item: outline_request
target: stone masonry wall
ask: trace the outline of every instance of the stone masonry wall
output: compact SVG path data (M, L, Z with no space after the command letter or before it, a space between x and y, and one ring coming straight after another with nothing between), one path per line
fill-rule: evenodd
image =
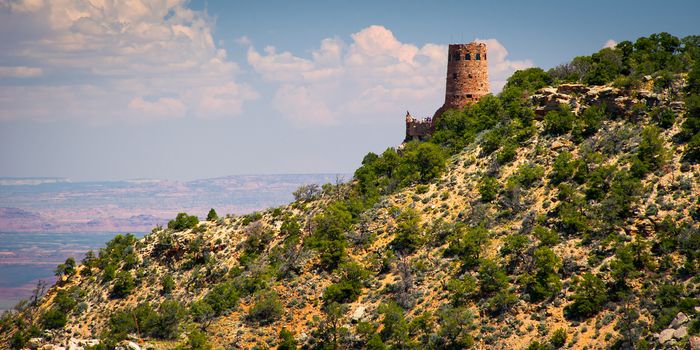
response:
M445 103L435 114L433 119L438 118L446 109L460 109L469 104L476 102L490 91L488 76L488 72L487 49L485 43L479 43L474 42L466 44L453 44L449 45L448 56L448 63L446 81Z

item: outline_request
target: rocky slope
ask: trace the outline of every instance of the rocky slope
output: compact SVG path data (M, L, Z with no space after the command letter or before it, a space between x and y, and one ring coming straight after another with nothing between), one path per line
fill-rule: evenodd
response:
M295 202L259 213L218 218L190 225L184 216L168 228L157 227L141 241L119 236L100 255L71 270L33 307L24 308L23 330L33 323L51 329L38 332L22 331L30 348L89 347L155 348L338 348L400 349L427 348L552 349L655 348L698 349L700 325L700 165L687 161L687 144L676 140L689 115L684 103L687 75L679 74L664 88L652 92L655 78L649 76L636 88L566 84L543 88L524 99L533 119L523 126L525 118L501 120L492 128L481 130L450 155L443 168L419 156L416 180L391 182L403 167L379 170L393 153L368 156L353 182L301 190ZM470 111L495 103L507 110L503 97L483 100ZM9 345L18 335L18 328L6 327L4 335ZM380 195L374 196L368 178L381 186ZM434 164L437 177L421 176ZM63 309L66 321L50 313ZM407 144L403 158L415 150ZM371 166L372 176L361 175Z

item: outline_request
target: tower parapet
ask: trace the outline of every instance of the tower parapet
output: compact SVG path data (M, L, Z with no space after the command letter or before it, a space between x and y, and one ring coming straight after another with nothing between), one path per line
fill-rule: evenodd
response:
M432 133L433 129L433 123L432 118L418 119L414 118L407 110L406 119L406 136L404 141L406 142L414 140L421 140L426 136Z

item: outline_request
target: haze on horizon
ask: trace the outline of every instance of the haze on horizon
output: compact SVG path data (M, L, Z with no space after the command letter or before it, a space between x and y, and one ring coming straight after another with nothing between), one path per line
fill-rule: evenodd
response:
M222 1L125 1L0 0L0 177L66 177L77 181L152 178L179 180L216 177L234 174L295 173L351 173L366 153L397 145L403 139L403 117L407 109L415 116L428 116L442 104L447 43L483 40L488 43L492 92L497 93L514 70L535 66L547 69L616 42L664 31L680 37L698 33L700 3L688 1L651 2L638 0L633 3L593 1L560 7L554 0L532 4L516 2L495 4L448 1L436 5L422 2L330 2L314 1L292 4L286 2L246 3Z

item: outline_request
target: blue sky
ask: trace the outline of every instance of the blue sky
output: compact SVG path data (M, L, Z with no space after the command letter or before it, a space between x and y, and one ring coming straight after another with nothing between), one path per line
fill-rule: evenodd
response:
M417 116L428 116L443 103L446 43L479 40L488 42L492 88L495 93L514 70L532 66L551 68L574 57L595 52L611 40L620 42L664 30L679 37L700 34L700 3L692 1L592 1L567 3L550 1L521 2L333 1L132 1L127 5L120 1L0 0L0 149L0 176L21 177L57 176L80 180L148 178L189 179L255 173L351 172L366 153L397 145L403 138L403 117L407 109Z

